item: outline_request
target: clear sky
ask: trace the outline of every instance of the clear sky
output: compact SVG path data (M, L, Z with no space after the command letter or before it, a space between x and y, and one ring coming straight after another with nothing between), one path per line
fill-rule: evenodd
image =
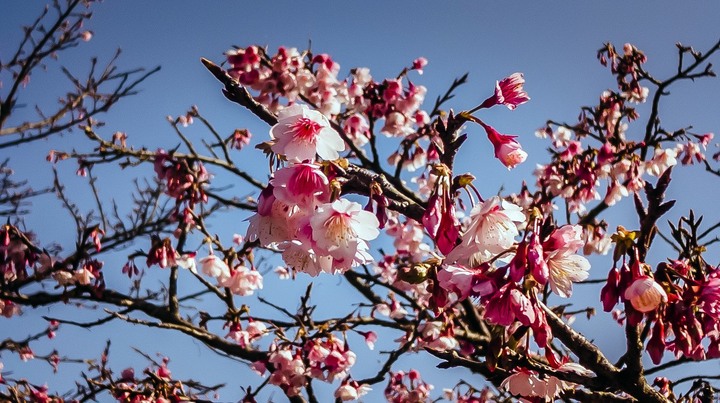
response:
M94 15L88 26L95 34L90 42L62 54L59 61L73 71L86 71L91 55L106 61L118 47L124 51L117 65L126 68L162 66L162 70L144 83L140 94L118 105L104 120L108 123L106 135L118 130L128 133L130 143L152 147L176 145L164 116L181 114L194 104L225 134L237 127L249 127L258 142L266 139L267 127L239 107L224 100L219 86L198 61L203 56L219 63L230 46L267 45L272 51L281 45L304 48L311 40L313 51L330 54L341 66L341 77L354 67L369 67L375 79L393 76L420 55L430 60L423 76L413 76L414 81L429 88L427 104L446 89L454 77L470 72L469 84L462 87L449 105L457 110L475 106L491 93L495 81L516 71L524 72L531 101L512 112L498 107L483 116L502 133L516 134L530 155L526 163L510 173L492 157L492 148L480 128L467 128L471 137L461 152L456 172L470 171L477 176L481 191L491 195L504 185L508 192L517 190L521 180L533 181L531 173L536 163L546 162L545 143L532 135L548 119L574 122L581 106L595 103L603 90L615 86L611 75L596 61L596 51L608 40L618 46L630 41L648 55L648 69L662 78L671 75L676 65L676 41L703 50L717 41L720 3L708 1L681 2L573 1L332 1L202 2L180 1L106 1L93 7ZM62 329L56 345L74 350L75 340L92 338L94 342L74 351L99 353L104 340L123 328L115 350L118 369L141 360L124 346L144 346L149 353L160 351L172 357L176 373L192 375L198 367L192 364L213 354L206 349L177 335L167 344L167 335L119 325L89 332ZM714 80L678 84L661 110L664 126L671 129L692 125L699 133L720 131L720 81ZM694 207L715 223L720 216L710 205L718 196L717 181L698 167L689 167L678 174L668 196L681 198L671 218ZM11 164L20 177L45 180L51 175L44 156L50 148L88 147L77 132L62 139L34 144L19 156L16 150L0 150L0 159L11 156ZM31 22L45 2L32 0L0 3L0 58L6 57L21 35L20 26ZM61 234L64 220L52 196L35 203L37 213L27 220L45 242ZM68 83L51 70L50 74L33 76L22 102L29 104L53 102L68 89ZM231 374L242 376L241 385L259 381L238 365L220 360L201 371L225 382L238 382ZM285 296L290 286L268 280L263 295L294 307L297 302ZM24 321L0 322L0 340L8 334L26 334ZM243 217L237 217L234 223L217 224L215 230L225 236L244 231ZM604 333L595 340L610 351L619 339ZM590 277L605 277L608 260L599 260ZM318 286L337 286L336 278L320 277ZM598 300L598 291L587 287L587 304ZM239 393L236 386L223 393L223 398L236 398ZM65 381L48 376L50 386ZM578 326L586 330L592 326L578 319ZM159 344L145 339L152 337L164 338ZM1 356L8 369L12 357ZM123 178L108 176L106 180L122 182ZM670 253L665 250L656 259L661 260ZM60 308L52 314L71 314ZM623 203L620 208L631 209L630 203ZM601 326L615 326L606 319ZM718 373L716 363L708 371ZM111 193L124 197L115 187Z

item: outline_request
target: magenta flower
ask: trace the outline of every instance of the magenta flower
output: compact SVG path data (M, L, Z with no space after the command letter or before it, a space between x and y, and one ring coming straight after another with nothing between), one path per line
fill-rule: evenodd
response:
M485 128L489 139L493 145L495 150L495 157L499 159L508 169L511 169L525 161L528 155L522 148L519 142L516 141L517 136L507 135L500 134L497 130L481 121L478 122Z
M289 205L297 205L303 207L314 208L318 202L328 202L330 193L328 179L318 165L310 163L299 163L297 164L292 164L276 171L271 182L273 186L273 195L280 201Z
M523 88L525 81L522 73L515 73L507 77L496 83L495 93L481 104L481 108L488 108L497 105L506 105L510 110L514 110L517 106L531 100Z

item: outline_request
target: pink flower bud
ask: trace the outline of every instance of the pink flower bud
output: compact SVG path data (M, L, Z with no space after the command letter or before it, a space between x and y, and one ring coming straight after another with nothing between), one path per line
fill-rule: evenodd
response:
M667 301L667 295L663 288L649 276L640 276L629 286L625 292L625 297L638 312L646 313L655 310L662 303Z
M495 149L495 156L509 169L511 169L525 161L528 155L522 148L519 142L515 141L516 136L500 134L492 127L481 122L480 123L486 130L488 137Z

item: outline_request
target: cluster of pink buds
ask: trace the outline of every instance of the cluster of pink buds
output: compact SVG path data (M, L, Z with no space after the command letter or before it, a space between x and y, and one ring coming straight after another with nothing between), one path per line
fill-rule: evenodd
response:
M395 372L390 372L390 377L389 382L385 389L385 396L388 402L393 403L423 403L431 401L430 392L434 389L433 385L427 383L422 380L418 371L413 369L406 373L402 371Z
M208 199L204 189L211 177L200 162L174 158L173 153L168 153L164 150L158 149L155 156L154 169L159 179L166 185L165 193L176 199L176 209L175 214L182 218L182 223L190 223L194 222L192 212L198 203L206 203Z
M27 275L27 268L32 266L39 261L40 257L22 241L32 242L33 234L24 233L14 226L7 224L0 227L0 275L3 282L11 282L20 279L24 279Z
M351 70L350 76L344 80L337 78L340 67L328 54L311 55L307 53L300 53L297 49L280 47L275 55L269 55L261 47L251 46L244 49L240 48L227 51L227 58L230 65L228 73L242 84L257 91L256 100L277 112L301 99L313 105L319 112L328 117L342 114L346 116L342 126L351 141L358 146L365 144L370 137L369 120L385 119L381 132L389 136L407 136L430 122L428 114L420 109L427 91L425 87L404 81L407 69L399 77L378 82L374 81L367 68L358 68ZM421 74L428 61L423 58L417 58L410 69ZM282 98L287 99L287 105L282 105Z
M663 282L662 284L669 287L669 292L663 305L655 312L650 315L648 319L655 322L647 348L648 352L655 363L659 363L665 350L673 352L677 358L682 356L695 360L711 359L720 357L720 269L704 264L704 267L693 276L687 261L673 261L669 263L660 263L656 275L669 278L678 278L682 280L671 284Z

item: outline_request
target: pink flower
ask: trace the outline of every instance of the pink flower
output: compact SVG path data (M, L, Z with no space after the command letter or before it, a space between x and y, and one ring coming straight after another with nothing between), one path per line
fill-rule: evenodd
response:
M493 127L480 122L487 132L488 138L494 146L495 152L495 157L499 159L508 169L511 169L525 161L528 155L522 148L519 142L515 141L516 136L499 134Z
M457 262L472 267L488 260L512 247L519 233L515 222L525 222L525 217L520 207L494 196L482 203L478 203L472 210L470 217L471 221L462 237L462 242L447 255L447 262Z
M309 221L312 228L312 237L317 247L316 253L333 256L335 268L349 268L372 261L372 257L369 255L367 241L375 239L379 234L379 220L370 212L363 210L361 205L344 199L339 199L331 203L320 205Z
M280 201L289 205L296 205L313 209L317 202L328 202L330 194L328 178L323 173L318 165L310 163L300 163L287 166L276 171L273 179L270 181L273 186L273 195Z
M198 260L201 265L201 269L204 274L217 279L219 283L220 283L231 277L230 270L227 264L221 259L214 255L210 255Z
M366 383L361 385L355 381L349 380L347 381L343 381L334 394L335 398L345 401L356 400L361 397L365 395L372 390Z
M234 268L230 277L218 277L221 286L229 288L232 293L241 296L252 295L256 289L263 289L263 280L262 276L258 271L250 269L241 265Z
M271 128L271 135L276 141L271 148L273 152L284 156L289 160L314 160L316 154L326 160L334 160L339 158L339 152L345 151L345 145L341 137L331 126L327 118L317 111L311 110L305 105L295 104L281 111L278 115L278 123Z
M637 278L626 290L624 295L626 300L629 300L632 306L638 311L644 313L650 312L658 308L660 304L667 301L667 295L663 288L652 278L646 275L644 275Z
M437 272L437 279L439 286L449 292L454 292L457 296L458 300L464 300L469 296L473 289L473 280L475 272L459 265L447 265Z
M525 81L522 73L515 73L497 82L494 95L485 100L481 106L481 107L486 108L501 104L507 106L510 110L514 110L518 106L530 100L523 88Z
M572 294L573 282L578 282L587 279L590 266L589 262L585 257L575 254L584 244L582 227L578 225L565 225L555 230L543 245L545 256L549 270L549 279L551 290L558 295L564 298L568 297Z
M412 68L414 70L416 70L421 76L423 73L423 68L428 64L428 60L427 59L423 57L419 57L413 61Z
M526 369L520 368L514 373L506 378L501 384L500 388L505 390L514 396L533 397L545 396L547 392L547 382L540 379L537 374Z

